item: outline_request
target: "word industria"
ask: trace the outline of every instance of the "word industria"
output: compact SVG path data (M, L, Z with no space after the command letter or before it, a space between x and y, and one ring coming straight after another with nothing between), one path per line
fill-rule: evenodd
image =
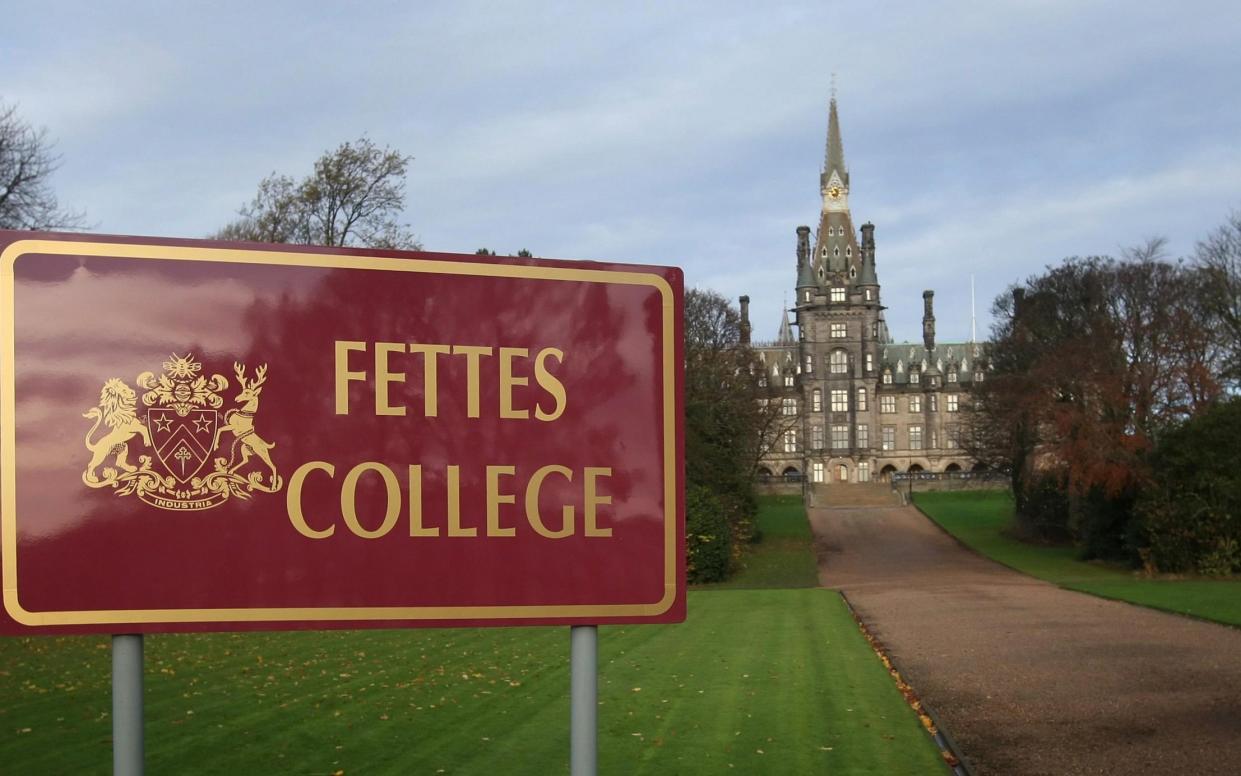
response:
M479 537L516 537L521 519L534 534L549 539L564 539L578 534L577 507L562 503L558 519L546 517L540 509L540 493L553 476L581 486L581 536L610 537L612 528L599 526L599 506L611 505L611 496L599 492L600 481L613 475L610 467L572 467L554 464L537 467L523 483L508 483L504 480L518 477L515 465L485 465L484 470L485 517L480 526L462 519L460 465L446 465L444 475L446 488L444 520L432 522L423 514L423 465L407 465L404 490L398 474L387 463L362 460L340 478L340 516L347 529L356 536L373 540L390 534L400 521L405 493L408 497L407 522L409 537ZM562 350L544 347L532 356L527 348L383 342L335 341L335 413L340 416L360 411L350 404L350 383L365 383L373 388L373 414L377 416L404 416L419 409L424 418L438 418L441 359L461 359L466 371L466 416L471 419L483 417L480 402L482 380L496 379L499 393L497 412L498 419L552 422L563 416L568 398L564 385L551 370L565 360ZM337 524L320 516L308 516L303 505L303 492L308 477L325 477L335 483L338 472L334 463L310 460L296 469L290 477L286 493L289 519L296 530L310 539L325 539L334 535ZM372 527L366 526L358 511L357 492L362 476L379 477L386 499L382 519ZM394 401L393 386L405 383L409 366L421 366L423 385L421 408L411 408ZM530 386L530 373L543 394L531 410L513 406L513 388ZM516 510L518 493L522 495L521 517L506 513ZM375 516L367 516L366 523L375 524ZM357 368L365 357L367 368Z

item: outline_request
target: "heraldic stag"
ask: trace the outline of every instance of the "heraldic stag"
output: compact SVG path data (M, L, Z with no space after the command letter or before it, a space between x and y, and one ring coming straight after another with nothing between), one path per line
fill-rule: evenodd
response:
M245 465L254 455L265 463L271 472L271 488L274 492L283 486L269 452L275 445L259 436L254 429L254 418L258 410L262 386L266 379L267 364L257 367L254 378L248 381L245 376L245 366L235 361L234 370L241 391L234 399L241 407L228 410L224 416L224 430L231 432L234 438L228 461L216 458L217 466L227 466L230 474L235 473ZM241 458L237 460L239 451Z

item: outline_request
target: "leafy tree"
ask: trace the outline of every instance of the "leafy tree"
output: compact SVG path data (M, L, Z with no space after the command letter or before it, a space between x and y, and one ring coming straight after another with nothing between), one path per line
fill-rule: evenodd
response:
M718 499L733 543L734 559L745 541L753 537L752 521L756 511L754 475L772 417L778 412L778 404L767 401L768 391L760 386L761 369L754 370L757 359L751 348L740 344L740 315L727 300L712 291L690 290L685 301L685 352L686 476L688 485L704 487Z
M63 209L59 204L50 186L50 177L60 166L61 158L52 151L53 144L44 128L36 129L19 117L15 106L10 106L0 103L0 228L39 230L81 228L84 220L84 214Z
M321 156L315 163L313 172L301 181L274 173L261 181L254 199L239 210L240 218L213 235L213 239L400 249L417 249L421 247L407 224L400 222L405 206L405 177L412 158L386 147L380 148L363 136Z

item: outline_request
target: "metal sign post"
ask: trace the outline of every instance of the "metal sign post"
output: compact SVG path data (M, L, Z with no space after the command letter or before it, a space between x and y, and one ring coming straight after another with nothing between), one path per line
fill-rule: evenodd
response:
M598 630L596 625L571 626L570 632L571 648L571 727L570 734L571 776L595 776L597 772L597 710Z
M113 727L113 759L115 776L142 776L144 768L143 693L143 636L139 634L112 635L112 705Z

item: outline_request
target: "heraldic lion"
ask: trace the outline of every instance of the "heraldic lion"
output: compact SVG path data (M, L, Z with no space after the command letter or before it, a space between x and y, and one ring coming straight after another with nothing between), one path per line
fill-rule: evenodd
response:
M101 390L99 405L88 410L82 417L95 418L95 423L86 434L85 445L92 453L92 457L83 475L85 484L96 486L102 484L95 471L110 454L115 454L115 464L126 472L133 472L137 468L128 462L128 441L136 435L140 435L147 446L151 445L149 430L136 416L136 392L120 379L108 379ZM91 438L102 422L107 425L109 431L92 443ZM109 480L115 479L115 474L105 470L105 477Z

